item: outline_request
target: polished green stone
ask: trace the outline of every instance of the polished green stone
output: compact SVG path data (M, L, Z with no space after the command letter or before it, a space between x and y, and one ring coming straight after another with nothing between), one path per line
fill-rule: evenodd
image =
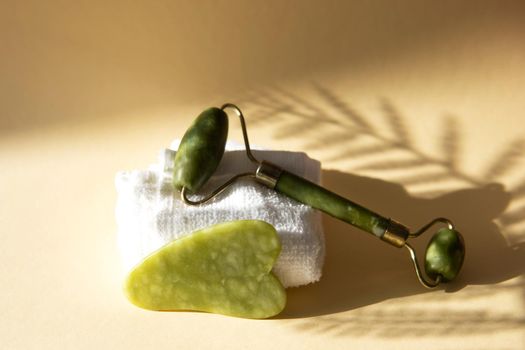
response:
M330 215L360 228L379 237L383 235L388 225L389 220L380 215L375 213L364 207L334 193L303 178L283 170L278 180L275 189L280 192L300 202L322 211Z
M433 236L427 247L425 257L425 270L428 276L434 279L441 275L444 282L455 279L461 268L464 260L465 252L464 240L458 231L446 228L442 228Z
M173 182L175 187L180 190L184 186L193 193L198 191L214 173L223 155L228 133L228 116L223 110L213 107L202 112L196 119L184 135L179 146L174 162L173 175Z
M247 318L268 318L281 312L286 302L286 293L280 282L271 271L281 249L280 241L274 227L265 222L256 220L244 220L218 224L195 232L188 236L169 243L148 257L130 273L125 283L125 291L130 301L137 306L147 309L168 311L179 310L194 310Z

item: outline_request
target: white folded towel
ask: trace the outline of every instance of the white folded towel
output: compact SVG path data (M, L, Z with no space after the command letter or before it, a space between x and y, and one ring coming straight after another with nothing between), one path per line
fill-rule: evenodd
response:
M116 186L118 194L116 213L118 229L118 244L125 270L129 270L147 256L168 242L202 228L221 222L244 219L257 219L265 221L273 225L281 238L282 250L273 270L285 287L299 286L320 280L324 260L325 246L320 213L249 179L240 180L208 204L197 206L189 206L180 201L179 192L172 187L170 167L176 152L172 150L166 150L161 156L160 163L151 165L148 170L123 171L116 174ZM309 180L316 183L320 183L320 163L303 153L278 151L252 150L253 154L259 159L267 160ZM216 172L201 191L203 195L236 174L254 170L254 166L248 159L244 150L240 150L238 146L228 143L226 151ZM178 140L172 144L171 149L178 148Z

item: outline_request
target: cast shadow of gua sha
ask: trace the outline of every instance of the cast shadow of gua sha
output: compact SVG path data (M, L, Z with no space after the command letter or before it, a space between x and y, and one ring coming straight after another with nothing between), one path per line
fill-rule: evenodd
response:
M523 246L509 247L493 221L504 211L510 201L510 194L499 184L491 184L480 187L455 191L433 199L412 198L401 185L379 180L326 169L323 173L324 186L381 214L399 221L413 228L418 228L436 217L447 217L453 222L464 236L466 244L466 256L464 266L457 280L440 288L450 292L458 290L469 284L489 284L509 279L525 272L525 255ZM288 304L279 318L299 318L326 315L358 308L392 298L414 295L428 292L417 280L407 250L393 247L343 222L324 215L324 223L326 246L326 259L321 280L313 284L288 290ZM424 254L425 246L436 230L431 230L411 242L417 250L420 261Z

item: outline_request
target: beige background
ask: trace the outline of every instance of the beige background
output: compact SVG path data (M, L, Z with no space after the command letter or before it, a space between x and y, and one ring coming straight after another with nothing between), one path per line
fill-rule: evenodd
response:
M4 1L0 1L0 348L5 349L142 349L205 348L254 349L266 347L308 349L523 349L525 345L525 134L525 7L522 2L314 1ZM347 225L326 217L327 260L321 283L289 290L289 303L283 314L273 320L253 321L199 313L160 313L143 311L128 304L121 291L122 273L116 253L114 211L115 202L114 175L120 169L145 168L172 139L180 136L201 109L228 101L239 104L246 114L252 143L278 149L303 150L323 162L325 186L416 228L435 216L449 216L466 236L468 256L460 279L443 290L427 291L418 286L405 251L393 249ZM239 126L233 123L230 138L240 140ZM427 237L419 239L418 246L422 250Z

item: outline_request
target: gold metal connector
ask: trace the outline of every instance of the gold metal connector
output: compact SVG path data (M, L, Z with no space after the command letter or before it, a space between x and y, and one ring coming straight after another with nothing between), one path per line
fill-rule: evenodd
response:
M258 182L270 188L270 189L274 189L281 175L283 170L279 167L271 163L266 161L262 161L256 171L255 177Z
M409 234L409 229L405 226L391 219L381 239L386 242L396 247L400 248L404 246L408 238Z

